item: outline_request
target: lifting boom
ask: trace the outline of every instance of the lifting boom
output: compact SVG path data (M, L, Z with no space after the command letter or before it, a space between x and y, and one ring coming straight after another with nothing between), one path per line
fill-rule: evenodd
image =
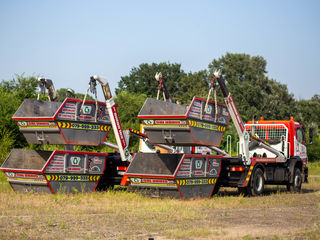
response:
M122 161L131 161L132 157L128 149L128 144L121 126L117 111L117 106L114 101L112 96L108 82L106 78L99 76L95 75L91 77L91 81L95 81L95 80L99 82L102 88L103 93L105 98L106 104L107 109L109 114L112 126L116 139Z
M251 133L248 133L245 127L241 117L237 109L232 96L227 87L221 73L221 69L214 72L214 76L217 80L219 84L223 94L226 103L232 119L235 125L240 141L240 148L239 150L243 160L244 164L249 165L251 164L249 153L249 137L253 141L257 142L259 146L271 152L277 156L277 160L283 162L286 160L284 154L277 150L271 147L268 143L261 139Z

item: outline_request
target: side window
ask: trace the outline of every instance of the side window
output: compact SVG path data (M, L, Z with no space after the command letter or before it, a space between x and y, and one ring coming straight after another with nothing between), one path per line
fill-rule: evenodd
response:
M303 143L303 139L304 141L303 136L303 130L300 128L298 128L297 131L297 138L298 142Z

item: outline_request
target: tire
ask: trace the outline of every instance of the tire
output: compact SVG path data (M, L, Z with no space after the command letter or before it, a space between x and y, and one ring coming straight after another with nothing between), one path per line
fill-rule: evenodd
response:
M293 181L292 183L288 183L287 186L287 190L291 192L299 192L301 191L302 179L302 174L299 168L295 168L294 170Z
M255 168L255 169L252 176L247 190L249 195L253 196L257 196L262 194L264 190L264 175L262 169L258 168Z

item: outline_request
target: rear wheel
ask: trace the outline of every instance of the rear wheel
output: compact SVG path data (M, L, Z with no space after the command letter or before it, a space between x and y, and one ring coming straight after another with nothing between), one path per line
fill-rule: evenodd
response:
M256 196L262 194L264 190L264 177L263 172L260 168L256 168L253 173L253 175L251 178L250 183L248 187L248 193L253 196Z
M288 183L287 186L287 190L291 192L300 192L301 190L302 180L302 176L301 172L299 168L295 168L294 170L293 181L292 183Z

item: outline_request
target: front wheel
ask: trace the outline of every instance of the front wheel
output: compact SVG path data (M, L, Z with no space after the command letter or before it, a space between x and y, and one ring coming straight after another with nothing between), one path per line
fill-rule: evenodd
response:
M295 168L294 171L293 181L292 183L288 183L287 186L287 190L291 192L300 192L301 190L302 180L302 176L301 172L299 168Z
M263 172L260 168L256 168L253 173L253 175L251 179L250 183L248 187L248 193L253 196L261 195L263 193L264 189L264 176Z

